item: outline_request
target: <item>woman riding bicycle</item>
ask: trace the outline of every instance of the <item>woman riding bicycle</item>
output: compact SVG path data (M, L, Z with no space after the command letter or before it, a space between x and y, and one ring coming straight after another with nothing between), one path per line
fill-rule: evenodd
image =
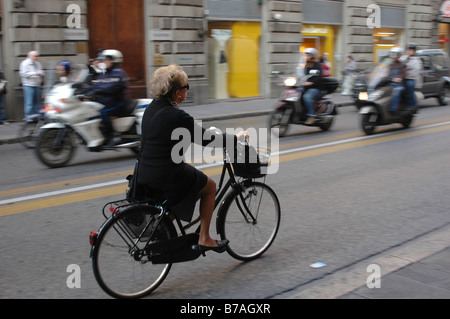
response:
M198 245L198 249L203 253L209 250L224 252L229 240L220 241L210 238L209 229L215 203L216 183L202 172L182 160L179 161L172 157L185 154L173 154L174 146L181 142L174 133L175 129L184 128L190 133L190 143L200 143L205 146L212 142L203 138L206 130L197 124L191 116L179 108L179 104L186 100L187 91L189 90L188 77L183 68L177 65L169 65L158 69L154 72L150 84L150 90L153 95L154 99L144 113L142 124L142 147L140 163L138 174L138 183L156 191L163 192L173 212L180 220L191 221L196 202L200 198L200 204L199 208L201 221ZM221 145L235 145L239 137L244 136L247 132L241 131L236 136L224 134L220 136L224 139ZM194 140L194 136L198 136L201 131L201 141Z

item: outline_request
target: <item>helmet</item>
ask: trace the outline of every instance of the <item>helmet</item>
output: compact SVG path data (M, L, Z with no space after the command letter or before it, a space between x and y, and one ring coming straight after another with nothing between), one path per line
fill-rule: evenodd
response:
M318 51L314 48L306 48L303 52L303 53L308 54L309 54L314 58L317 60L319 56Z
M390 57L394 57L395 56L399 57L403 55L404 54L404 50L402 48L398 47L393 47L395 48L392 48L389 52Z
M103 50L98 58L102 60L107 59L113 60L111 61L114 63L121 63L123 60L123 56L121 52L117 50L113 49L109 49L107 50Z
M71 71L71 63L68 61L66 60L62 60L64 61L61 61L57 64L64 67L64 71L68 73Z

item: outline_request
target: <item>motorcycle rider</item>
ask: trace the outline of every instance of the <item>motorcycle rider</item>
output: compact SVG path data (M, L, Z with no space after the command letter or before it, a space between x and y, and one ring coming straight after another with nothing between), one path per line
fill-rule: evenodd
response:
M406 74L406 68L404 63L400 61L400 57L404 54L404 50L398 47L390 49L390 56L393 60L390 66L390 73L389 77L390 81L390 85L392 89L392 95L391 104L389 110L392 113L396 113L397 109L402 97L403 91L405 90L404 83L403 84Z
M412 43L408 47L407 55L402 60L405 64L406 68L405 83L405 87L408 99L408 105L407 103L409 109L415 109L417 106L417 102L415 92L416 88L421 88L423 83L422 76L422 68L423 70L422 60L417 56L415 54L417 50L417 44Z
M313 48L306 48L303 53L304 53L306 61L305 70L305 75L309 75L312 70L318 70L317 74L308 79L308 81L303 83L302 88L298 89L302 92L302 103L306 108L308 117L304 124L309 125L314 124L316 115L314 109L316 99L320 92L320 88L322 80L322 70L321 65L318 61L319 55L317 50ZM296 103L296 115L294 119L296 121L298 121L300 116L299 115L301 111L301 107L300 103Z
M102 123L104 128L105 142L105 146L114 146L113 136L114 132L110 116L115 115L119 116L122 108L126 106L126 91L128 87L128 78L124 70L120 67L120 63L123 62L123 56L120 51L113 49L108 50L103 50L97 59L103 63L105 69L103 73L98 74L96 78L93 80L91 85L83 89L83 91L94 95L97 102L105 106L101 112Z

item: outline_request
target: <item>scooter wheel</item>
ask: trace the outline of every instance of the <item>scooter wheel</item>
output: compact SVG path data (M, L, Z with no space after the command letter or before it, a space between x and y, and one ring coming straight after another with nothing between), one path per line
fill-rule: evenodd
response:
M276 109L271 113L269 117L268 124L269 129L276 129L271 131L277 134L278 132L278 137L282 137L286 135L289 127L289 123L282 123L286 109Z
M376 127L376 119L374 122L374 114L369 113L367 114L363 114L361 118L361 126L363 131L368 135L374 134L373 133Z

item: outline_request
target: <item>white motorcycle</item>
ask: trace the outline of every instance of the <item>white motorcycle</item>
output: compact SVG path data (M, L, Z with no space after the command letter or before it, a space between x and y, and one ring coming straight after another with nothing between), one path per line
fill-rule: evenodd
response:
M102 131L101 111L105 105L89 100L87 96L76 95L76 87L85 81L89 74L87 67L82 65L76 65L73 70L70 77L52 86L45 98L45 109L46 115L52 122L41 126L36 143L35 151L38 158L41 162L51 168L61 167L65 165L72 159L77 144L84 144L89 151L96 152L125 148L129 148L137 154L140 148L141 126L143 114L151 99L129 100L123 110L121 116L111 118L113 128L115 133L114 140L114 146L105 146L105 137Z

